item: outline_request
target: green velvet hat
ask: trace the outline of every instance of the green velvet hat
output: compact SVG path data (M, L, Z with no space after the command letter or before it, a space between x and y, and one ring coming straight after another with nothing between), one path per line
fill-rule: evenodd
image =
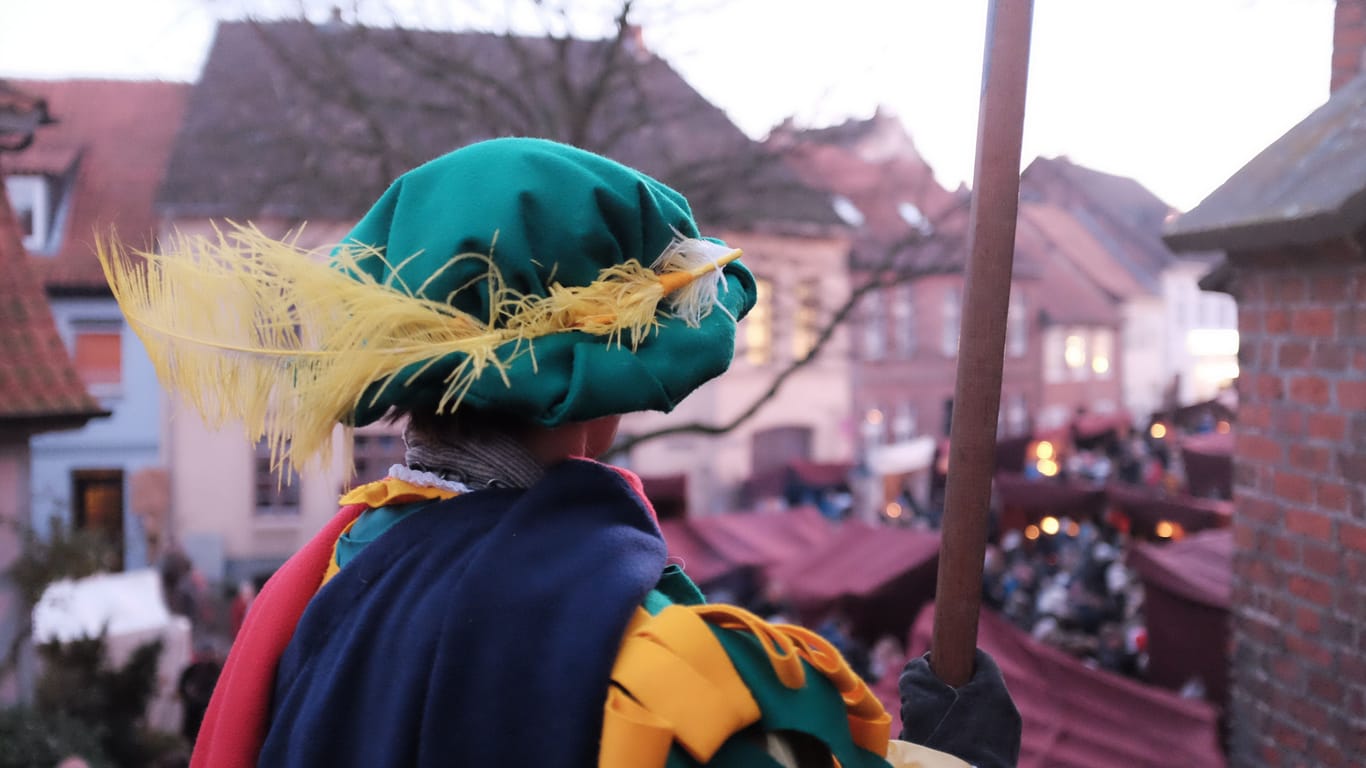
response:
M526 297L545 297L561 287L589 286L607 270L634 261L648 268L680 238L701 237L685 197L657 180L602 156L551 141L508 137L467 146L412 170L396 180L347 237L343 246L373 248L374 255L347 262L347 269L363 272L358 278L397 287L419 298L442 303L497 326L508 321L491 290L490 272L496 272L504 287ZM724 266L714 309L695 318L678 317L661 308L657 326L631 344L616 336L570 329L504 344L493 355L508 364L483 368L458 399L458 405L507 413L546 426L641 410L669 411L701 384L725 371L733 356L736 323L753 305L757 295L752 275L736 261ZM466 361L464 352L410 365L395 375L372 383L360 398L352 419L357 426L373 422L395 408L417 411L451 408L450 381ZM485 254L489 259L459 258L467 254Z

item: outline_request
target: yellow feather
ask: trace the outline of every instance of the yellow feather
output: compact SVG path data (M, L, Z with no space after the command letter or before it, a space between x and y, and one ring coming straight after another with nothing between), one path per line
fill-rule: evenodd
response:
M267 439L277 468L287 460L298 469L313 457L329 458L333 426L347 422L369 384L389 381L411 364L431 364L451 353L464 353L464 360L448 375L441 410L454 410L472 383L490 369L501 375L515 358L533 353L536 338L570 329L604 336L634 348L658 328L658 312L666 290L657 271L632 260L606 269L590 286L551 285L548 297L520 295L507 287L488 255L463 253L447 264L474 258L485 262L492 317L486 320L412 294L423 287L377 282L359 267L366 259L387 259L378 250L356 246L337 249L328 265L328 250L299 249L296 236L273 240L253 226L233 224L213 237L176 235L159 253L127 252L114 241L100 241L96 251L113 292L134 331L141 337L164 385L181 392L212 427L240 420L252 440ZM675 278L669 298L675 312L694 325L715 303L721 256L712 249L685 248L656 265L664 272L691 270L681 291Z

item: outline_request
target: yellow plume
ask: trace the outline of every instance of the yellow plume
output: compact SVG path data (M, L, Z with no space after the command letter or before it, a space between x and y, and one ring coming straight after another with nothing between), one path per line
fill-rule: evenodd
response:
M447 377L441 411L455 410L470 385L489 369L502 373L515 358L532 352L535 338L567 330L584 331L635 347L658 327L661 301L688 324L696 324L715 304L722 266L741 254L702 240L675 240L652 270L633 260L606 269L588 286L551 285L547 296L523 296L506 287L489 255L456 255L445 267L471 258L485 262L492 318L477 318L444 303L414 296L422 287L376 281L358 266L362 260L387 258L375 249L356 246L310 251L296 246L298 234L277 241L249 225L234 225L212 237L176 235L159 253L127 252L113 240L97 243L97 255L120 308L144 344L163 384L180 392L212 427L241 420L252 440L268 439L277 469L286 459L298 469L314 456L329 457L333 425L348 422L366 388L374 382L388 383L407 366L425 363L421 371L452 352L464 355Z

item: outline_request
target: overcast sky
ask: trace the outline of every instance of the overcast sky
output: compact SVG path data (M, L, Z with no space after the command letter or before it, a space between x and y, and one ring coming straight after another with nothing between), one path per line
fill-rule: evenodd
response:
M1177 208L1189 209L1258 152L1328 98L1333 0L1036 0L1023 157L1066 155L1082 165L1135 178ZM842 0L816 3L785 0L645 0L645 41L750 134L759 137L789 114L810 125L823 125L850 116L867 116L881 103L900 116L942 183L951 188L971 179L987 0ZM0 0L0 76L195 79L211 38L215 17L234 17L245 6L277 12L299 7L281 0ZM393 16L432 27L467 25L468 14L456 0L393 0L360 4L361 19ZM613 0L575 0L578 9Z

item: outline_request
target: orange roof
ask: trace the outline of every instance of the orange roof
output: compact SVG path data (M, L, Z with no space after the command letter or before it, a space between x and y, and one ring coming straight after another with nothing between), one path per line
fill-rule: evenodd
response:
M77 428L93 417L107 414L89 394L72 365L49 310L45 292L31 269L7 196L0 194L0 348L5 352L0 357L0 425L7 429L18 428L29 431Z
M62 175L76 165L66 218L58 222L62 228L59 249L52 255L33 255L34 266L47 288L105 290L105 281L91 248L96 235L108 235L115 227L121 240L138 247L151 245L158 226L153 205L181 120L191 85L154 81L59 80L51 81L10 81L19 90L45 99L56 124L41 129L28 149L0 157L0 172Z

